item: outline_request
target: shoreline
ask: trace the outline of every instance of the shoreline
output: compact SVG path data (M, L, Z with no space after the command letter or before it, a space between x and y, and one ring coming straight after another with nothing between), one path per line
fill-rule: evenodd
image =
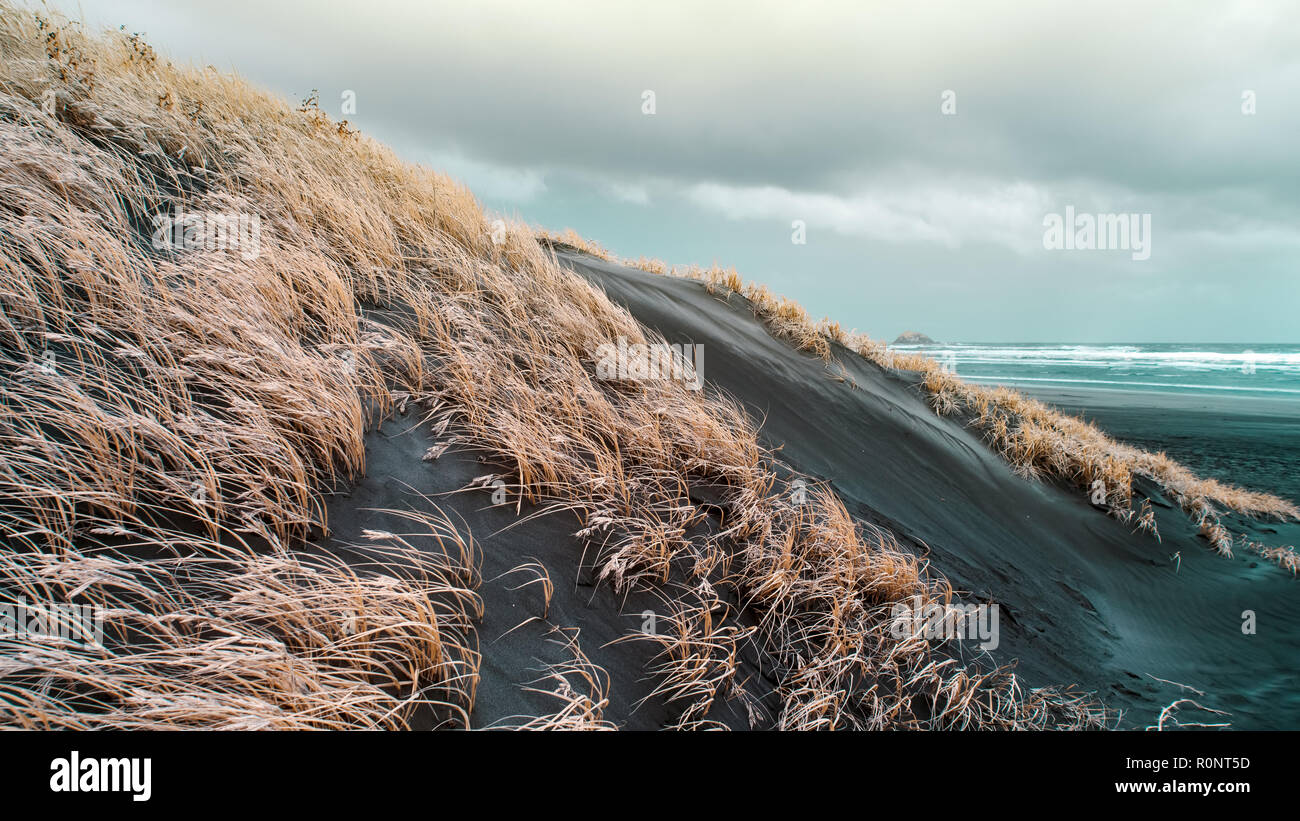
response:
M1147 407L1184 411L1208 411L1252 415L1300 416L1300 391L1292 399L1281 395L1230 394L1205 391L1168 391L1121 387L1055 386L1022 379L992 379L976 376L965 376L959 373L958 377L968 381L986 385L1002 385L1063 409L1070 407L1130 407L1136 404Z

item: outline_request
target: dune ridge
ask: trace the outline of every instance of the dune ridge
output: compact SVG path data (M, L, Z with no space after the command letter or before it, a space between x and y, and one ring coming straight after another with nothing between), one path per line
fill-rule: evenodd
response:
M711 293L719 290L744 296L772 333L829 362L834 344L890 371L915 375L928 394L931 407L939 415L959 418L982 432L986 442L1026 479L1055 478L1077 487L1112 516L1160 539L1150 496L1134 497L1134 477L1148 478L1169 495L1198 527L1200 534L1220 555L1231 557L1235 546L1255 552L1294 574L1300 571L1300 559L1293 546L1271 546L1231 532L1221 521L1225 509L1250 517L1286 521L1300 520L1300 507L1277 496L1199 477L1163 452L1152 453L1118 441L1083 419L1059 411L1010 388L969 383L946 370L940 362L921 354L895 351L890 346L826 318L816 322L798 302L772 294L766 286L745 282L735 268L674 266L650 258L621 259L570 229L557 232L534 228L541 241L555 247L567 247L606 260L656 274L702 281Z

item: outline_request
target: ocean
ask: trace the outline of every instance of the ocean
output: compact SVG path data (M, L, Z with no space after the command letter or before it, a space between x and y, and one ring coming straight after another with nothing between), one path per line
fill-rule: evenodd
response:
M919 351L946 363L966 380L1028 387L1038 385L1066 387L1256 396L1300 398L1300 345L1183 343L1179 344L1034 344L955 343L891 346L901 351Z

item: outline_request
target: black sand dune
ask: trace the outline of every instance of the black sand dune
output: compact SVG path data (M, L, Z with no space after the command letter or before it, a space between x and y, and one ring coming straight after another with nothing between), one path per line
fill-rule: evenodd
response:
M561 260L671 342L704 344L704 381L742 401L762 423L763 438L792 469L829 482L859 519L886 527L948 577L967 602L997 602L1001 613L1000 645L991 656L999 665L1014 661L1029 684L1077 683L1126 713L1122 727L1152 724L1161 708L1181 694L1152 676L1205 690L1202 704L1228 712L1234 728L1284 728L1298 724L1300 705L1291 686L1300 645L1300 590L1290 574L1252 555L1226 559L1215 554L1183 515L1167 505L1158 509L1161 543L1095 510L1077 490L1023 480L969 430L928 410L917 387L842 349L830 365L770 336L738 294L724 301L695 281L658 276L575 253L561 253ZM362 529L407 531L411 528L373 508L440 508L465 523L481 551L485 617L478 630L484 661L473 720L479 728L556 709L554 698L524 688L544 675L544 664L566 661L564 648L548 641L553 626L577 627L583 652L609 673L612 686L606 717L624 728L656 729L670 722L674 707L651 695L655 682L646 669L657 649L647 641L609 643L638 631L644 612L659 606L650 592L620 597L592 580L572 516L492 506L489 489L462 490L475 478L498 470L471 451L451 450L430 463L421 459L434 440L416 413L391 419L367 438L367 476L332 502L329 519L335 545L360 542ZM1227 517L1233 525L1273 544L1296 543L1300 527ZM536 575L512 569L534 559L546 567L555 590L546 619L539 585L522 586ZM770 694L762 658L744 660L753 692ZM738 706L724 703L713 717L739 729L750 724ZM1242 611L1257 613L1258 634L1241 634Z
M610 297L672 342L703 343L706 384L742 400L760 420L765 440L796 470L827 480L861 520L882 524L929 556L967 600L998 602L1003 617L998 662L1016 660L1027 681L1036 685L1073 682L1097 691L1111 706L1125 710L1124 726L1146 726L1180 691L1151 679L1151 675L1206 691L1205 706L1228 711L1233 728L1293 728L1300 720L1300 702L1293 689L1296 659L1300 657L1300 586L1286 571L1249 554L1226 559L1214 553L1182 514L1169 506L1157 507L1162 543L1096 511L1078 491L1020 479L969 430L930 411L913 385L841 349L831 366L770 336L738 294L724 302L694 281L654 275L575 253L561 253L562 262L605 289ZM1300 527L1228 518L1231 524L1275 544L1295 544ZM1257 614L1258 634L1242 635L1244 610ZM554 567L558 586L573 569ZM839 381L841 364L849 381Z

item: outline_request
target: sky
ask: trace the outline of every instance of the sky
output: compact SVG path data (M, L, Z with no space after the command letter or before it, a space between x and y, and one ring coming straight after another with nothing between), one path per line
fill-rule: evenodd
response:
M50 5L95 27L127 27L174 60L230 70L296 103L318 89L321 108L393 147L402 156L460 178L492 211L555 230L570 228L623 257L653 257L671 264L722 264L849 327L884 340L913 329L945 342L1300 342L1300 3L1290 2L866 2L822 3L430 0L153 2L148 0L51 0ZM1116 218L1131 232L1089 230Z

